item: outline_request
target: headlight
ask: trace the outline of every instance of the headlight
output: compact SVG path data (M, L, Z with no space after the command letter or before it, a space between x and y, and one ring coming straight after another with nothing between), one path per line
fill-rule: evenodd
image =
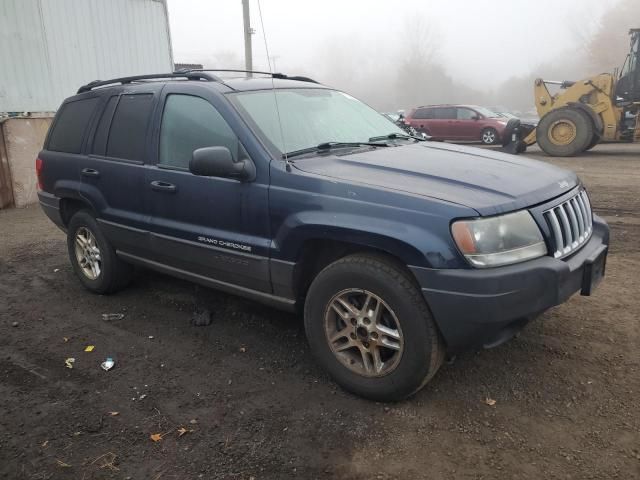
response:
M473 266L481 268L512 264L546 255L547 249L540 231L534 220L528 212L523 210L518 212L495 217L456 221L452 224L451 229L454 240L460 250L466 258Z

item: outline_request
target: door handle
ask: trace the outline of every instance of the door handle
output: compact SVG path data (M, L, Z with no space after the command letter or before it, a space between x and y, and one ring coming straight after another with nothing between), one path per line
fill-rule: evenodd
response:
M152 180L151 185L152 190L157 191L171 193L175 193L177 189L177 187L173 184L161 181L153 181Z
M91 168L85 168L81 170L81 175L87 177L99 177L100 175L99 171L96 170Z

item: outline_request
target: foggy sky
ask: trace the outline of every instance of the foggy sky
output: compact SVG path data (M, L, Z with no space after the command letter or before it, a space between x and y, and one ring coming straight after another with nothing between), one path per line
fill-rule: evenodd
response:
M420 17L428 25L436 50L436 57L455 80L477 89L490 90L511 76L527 74L536 66L564 50L574 49L589 38L603 13L618 1L588 0L406 0L402 1L382 0L357 1L353 0L260 0L270 55L276 58L276 70L284 73L312 75L322 81L331 67L331 58L326 53L327 45L335 46L337 41L348 56L352 56L354 65L366 57L368 63L379 58L381 70L392 68L393 55L401 55L410 40L405 29L410 20ZM171 35L175 62L192 62L210 64L244 62L241 0L168 0ZM256 0L251 0L254 54L254 69L267 69L267 60Z

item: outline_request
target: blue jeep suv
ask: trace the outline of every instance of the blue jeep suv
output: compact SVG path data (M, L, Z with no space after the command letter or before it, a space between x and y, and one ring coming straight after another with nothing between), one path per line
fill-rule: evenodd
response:
M91 82L61 104L36 163L40 203L48 217L67 233L69 258L79 279L89 290L105 295L127 285L135 264L287 310L304 312L305 329L313 353L340 386L364 397L387 401L402 399L419 390L437 371L446 355L479 346L491 347L505 341L540 313L566 300L577 291L588 296L604 274L609 234L606 222L593 214L588 195L575 173L540 162L500 153L414 138L350 95L321 85L308 78L284 76L223 79L211 71L192 71Z

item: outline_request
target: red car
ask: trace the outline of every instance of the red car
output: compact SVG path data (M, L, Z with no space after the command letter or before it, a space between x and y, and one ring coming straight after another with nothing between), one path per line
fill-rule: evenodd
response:
M419 107L410 111L405 118L405 122L413 127L419 132L423 132L436 140L479 141L488 145L498 143L501 139L509 119L481 106L469 105L432 105Z

